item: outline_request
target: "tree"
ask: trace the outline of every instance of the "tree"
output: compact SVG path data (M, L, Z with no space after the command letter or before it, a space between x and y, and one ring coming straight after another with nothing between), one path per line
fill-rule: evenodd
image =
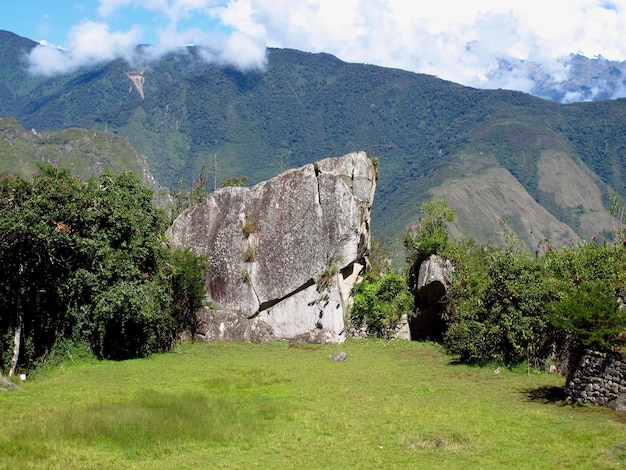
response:
M203 294L198 290L203 273L196 266L191 273L182 272L192 265L193 256L182 257L167 250L163 238L166 222L164 214L152 205L151 192L142 186L134 175L105 173L86 182L74 177L66 170L45 166L30 181L11 175L0 176L0 258L6 275L0 282L0 345L4 365L11 358L10 372L14 373L19 363L29 365L44 357L61 341L87 342L97 356L118 359L140 356L169 348L190 313L172 305L174 301L186 297L192 299L184 304L189 308L196 308ZM179 281L186 276L194 281Z
M404 244L408 254L408 259L409 265L419 264L431 255L439 253L445 249L448 243L449 236L447 231L446 222L453 222L455 219L455 213L446 200L438 200L424 202L421 207L421 216L417 223L409 228L404 237Z
M80 184L69 176L68 172L47 166L43 175L36 175L31 183L11 174L0 177L0 260L5 274L0 299L3 312L13 312L13 317L0 317L3 333L10 329L14 331L9 375L14 375L17 366L24 332L28 335L27 340L33 341L34 330L40 330L39 334L49 334L50 323L55 321L59 311L56 289L66 276L75 260L72 254L72 241L68 235L67 215L81 205L80 197L73 198ZM38 321L31 317L31 313L38 317Z
M445 223L455 221L455 213L446 200L438 200L424 202L421 207L421 217L415 225L409 227L403 239L404 246L407 252L407 271L409 286L415 292L420 267L423 261L433 254L441 254L448 247L449 234Z

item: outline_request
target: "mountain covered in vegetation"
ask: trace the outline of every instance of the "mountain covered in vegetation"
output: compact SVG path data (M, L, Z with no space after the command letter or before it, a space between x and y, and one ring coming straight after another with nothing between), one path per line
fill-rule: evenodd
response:
M458 216L450 232L487 243L501 242L507 228L516 232L531 250L547 237L558 243L610 233L613 223L608 211L610 193L626 198L625 162L626 154L626 100L617 100L563 105L514 91L472 89L426 75L369 65L345 63L328 54L313 54L284 49L268 49L266 69L244 71L205 61L202 49L191 47L150 62L139 47L133 65L120 59L66 75L47 77L29 74L27 54L37 43L7 32L0 32L0 115L14 116L24 128L38 131L60 131L74 126L123 137L145 157L160 184L173 188L181 178L189 186L204 164L215 182L246 174L252 184L273 176L286 169L362 149L379 161L378 191L373 210L373 233L396 239L418 218L423 200L446 198Z
M96 130L89 130L77 128L70 128L55 132L26 131L13 117L0 117L0 173L12 173L28 175L38 171L40 165L50 165L70 170L73 174L86 180L107 170L117 173L131 172L138 176L141 183L153 191L155 203L160 206L167 206L169 199L166 188L160 188L150 170L146 157L139 153L123 138Z

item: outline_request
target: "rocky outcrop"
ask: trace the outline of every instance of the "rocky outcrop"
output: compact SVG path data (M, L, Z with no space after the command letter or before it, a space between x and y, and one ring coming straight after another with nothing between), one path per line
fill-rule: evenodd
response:
M144 87L145 78L142 71L138 72L126 72L126 76L130 79L133 85L143 100L145 98L144 94L143 85Z
M364 266L370 243L370 213L376 185L376 168L363 151L293 169L251 188L234 187L218 190L200 204L183 212L168 230L167 237L172 246L189 248L197 254L209 256L206 288L207 297L220 308L269 325L274 338L304 340L314 342L342 342L345 338L345 315L350 303L350 289Z
M432 255L421 263L416 282L413 288L416 299L417 312L410 320L411 339L422 339L441 340L446 325L441 315L445 308L446 292L450 282L450 274L453 269L452 264L448 260L436 255Z

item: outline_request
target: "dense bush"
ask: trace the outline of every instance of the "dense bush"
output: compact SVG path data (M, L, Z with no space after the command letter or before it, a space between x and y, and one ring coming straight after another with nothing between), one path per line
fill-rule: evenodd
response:
M163 237L166 221L162 213L153 206L150 191L142 187L136 177L130 174L114 175L105 173L86 182L74 177L66 170L45 166L28 181L12 174L0 176L0 259L4 274L0 282L0 352L5 368L13 354L13 338L21 339L20 364L26 367L43 359L59 344L86 342L97 356L119 359L140 356L169 348L179 329L191 326L190 311L198 306L202 298L202 262L191 254L167 251Z
M364 325L370 335L383 338L389 337L403 314L411 314L413 300L408 288L405 277L388 270L379 276L364 279L361 283L356 284L353 291L354 297L354 303L351 313L351 321L356 325Z
M447 329L444 335L444 348L463 362L475 364L499 363L514 364L524 361L545 358L554 342L566 337L576 346L608 351L621 344L622 332L626 331L626 314L619 306L618 298L623 295L626 278L626 250L623 230L616 238L621 241L613 246L594 240L556 249L547 238L534 255L521 249L514 239L510 239L507 246L495 247L478 246L471 242L449 241L444 221L454 218L446 204L438 202L425 205L419 225L411 229L405 238L405 246L408 250L409 279L416 276L420 261L432 253L443 255L452 261L455 268L447 294L447 307L444 315L447 321Z
M445 335L444 345L450 353L458 355L463 362L474 363L503 362L512 365L528 358L530 354L537 354L548 332L547 314L551 301L557 297L556 287L546 275L540 263L529 254L505 249L495 250L478 250L484 257L471 256L472 265L464 266L453 274L449 308L452 321ZM458 258L455 264L460 265L468 261ZM485 277L479 281L473 278L479 273ZM466 277L470 269L477 270Z
M624 288L626 284L626 251L622 244L611 246L604 244L599 245L592 241L592 243L582 243L575 247L549 251L543 258L552 275L559 278L562 287L561 298L556 301L550 316L551 324L569 334L582 346L607 351L621 344L619 335L626 330L626 312L619 307L619 299L624 297Z
M472 279L476 274L468 275L467 267L457 270L454 275L450 295L450 315L452 320L445 337L445 346L450 353L457 354L463 362L483 364L494 361L515 364L527 359L545 359L547 345L556 338L568 337L575 345L607 351L620 343L619 334L626 330L626 315L618 306L618 293L623 289L626 269L626 257L623 247L582 243L557 250L548 244L537 256L504 248L497 250L479 250L483 257L472 256L474 269L486 277L480 281ZM455 260L457 266L462 266L465 261L461 256Z

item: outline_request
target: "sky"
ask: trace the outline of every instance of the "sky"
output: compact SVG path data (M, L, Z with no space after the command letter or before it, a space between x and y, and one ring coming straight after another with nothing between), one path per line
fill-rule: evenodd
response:
M243 70L264 68L266 47L292 48L310 52L327 52L347 62L366 63L430 74L465 85L480 88L503 88L529 91L532 85L525 72L513 67L503 69L500 61L534 63L555 79L566 76L568 55L574 54L626 61L626 0L262 0L5 0L0 7L0 28L42 43L29 56L31 73L49 75L65 73L84 66L121 57L131 62L136 44L151 44L150 53L154 57L189 44L206 46L206 59L235 66Z

